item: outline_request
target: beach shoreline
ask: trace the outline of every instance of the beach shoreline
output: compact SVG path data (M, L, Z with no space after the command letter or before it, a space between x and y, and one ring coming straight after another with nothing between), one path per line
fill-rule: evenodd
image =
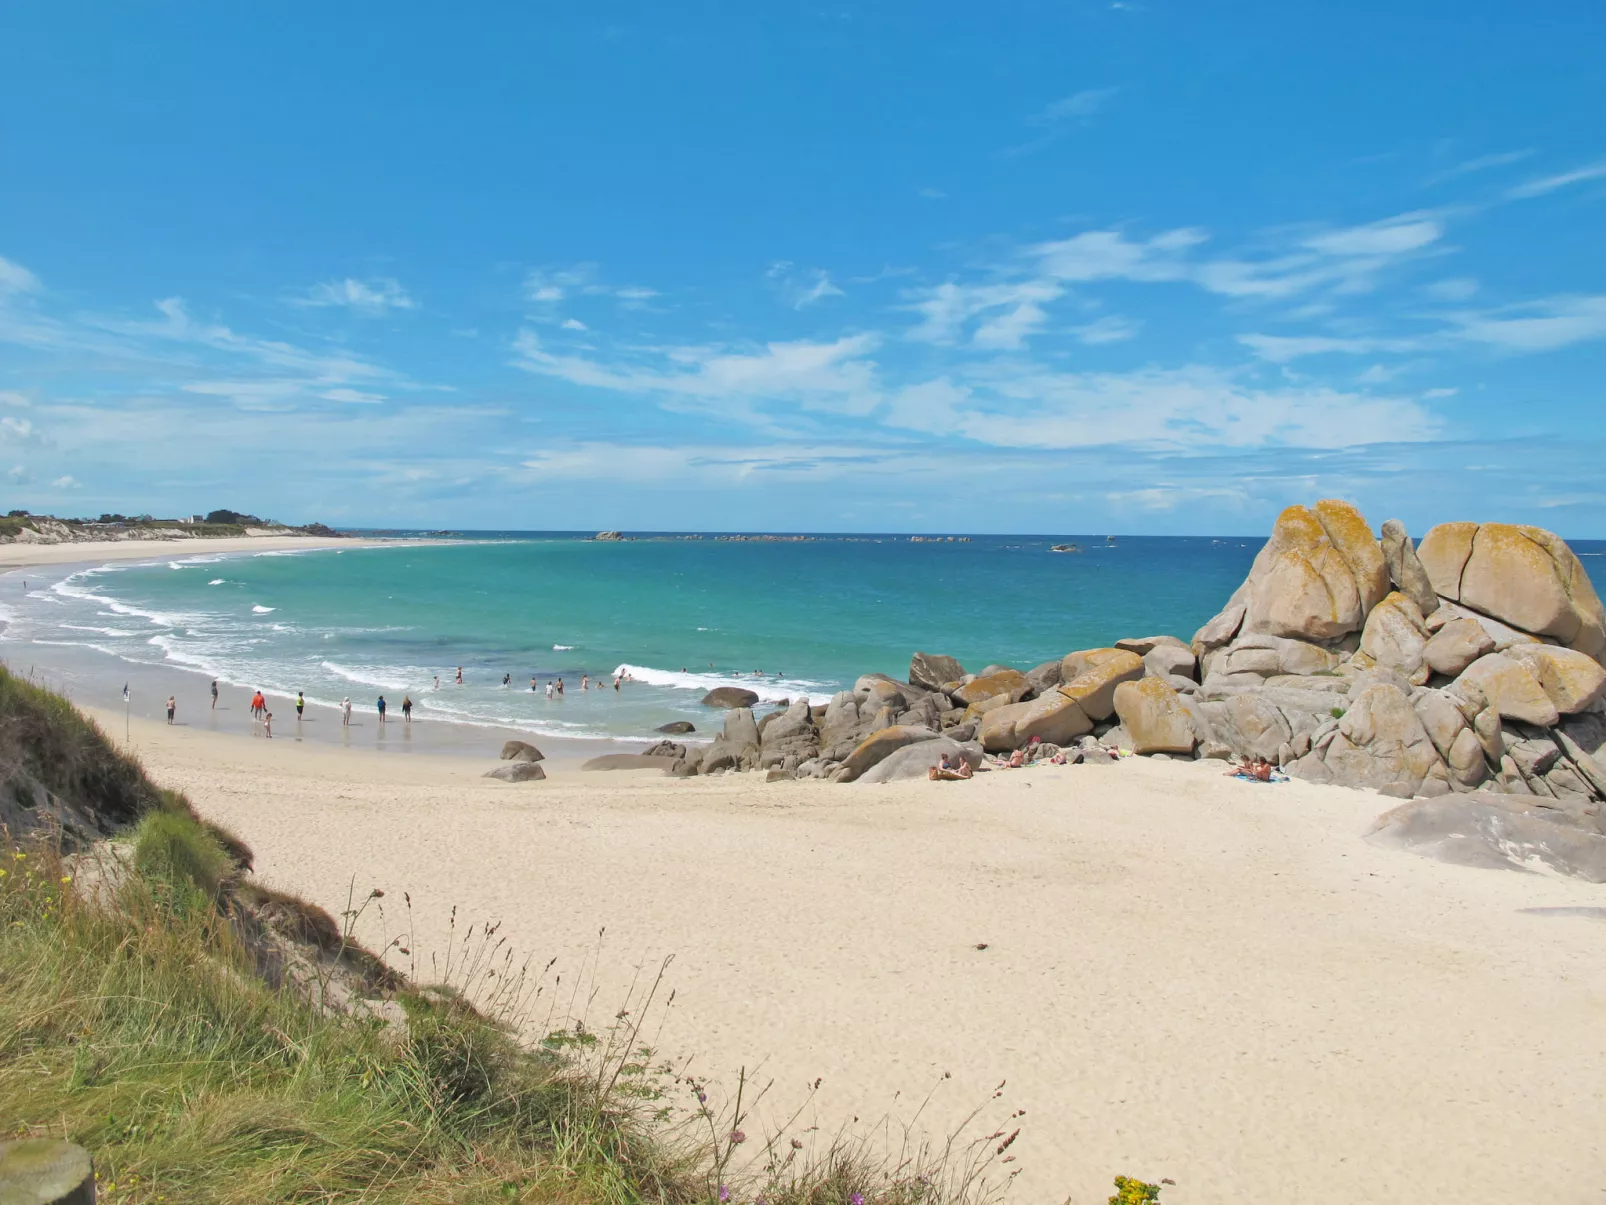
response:
M87 565L129 560L151 559L180 554L216 554L381 547L396 544L423 544L431 541L407 538L337 537L264 535L251 537L156 539L135 539L104 541L72 541L57 543L29 543L15 542L0 544L0 572L33 567Z
M130 743L157 783L185 791L201 814L233 829L255 849L257 877L339 913L374 887L386 893L358 927L374 949L405 933L413 969L427 980L468 924L491 925L538 968L555 957L537 1022L583 1014L600 1027L673 955L663 988L677 999L656 1022L658 1048L729 1091L741 1067L776 1085L752 1127L779 1123L823 1076L804 1120L828 1134L854 1119L908 1121L934 1084L920 1127L938 1138L1006 1080L983 1125L1025 1109L1014 1201L1102 1200L1115 1173L1174 1179L1184 1205L1241 1202L1275 1182L1287 1198L1321 1205L1402 1199L1425 1187L1462 1202L1584 1198L1606 1151L1592 1120L1606 1063L1597 1040L1606 975L1598 960L1600 887L1555 877L1454 867L1366 844L1362 834L1391 801L1373 793L1298 782L1257 786L1224 778L1219 763L1151 760L987 773L968 783L846 786L735 775L681 781L643 773L588 773L554 760L547 782L499 784L462 759L247 739L135 719ZM117 735L122 715L99 708L93 718Z

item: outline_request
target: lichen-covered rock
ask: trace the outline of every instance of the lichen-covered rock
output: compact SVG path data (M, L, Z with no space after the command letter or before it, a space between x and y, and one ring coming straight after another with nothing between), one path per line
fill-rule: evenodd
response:
M1160 678L1149 676L1139 680L1120 683L1114 693L1114 707L1123 727L1130 734L1131 748L1138 754L1167 753L1192 753L1196 740L1193 719L1176 692Z
M1013 750L1021 743L1016 730L1016 725L1034 704L1028 703L1005 703L987 711L979 716L976 738L988 752L999 752Z
M1273 703L1261 697L1261 692L1245 692L1221 702L1209 702L1200 704L1196 713L1209 731L1199 731L1200 737L1214 740L1226 746L1235 754L1259 756L1270 760L1275 758L1280 747L1291 740L1292 728L1280 709Z
M1556 724L1560 712L1527 666L1505 653L1492 653L1484 656L1467 668L1452 686L1459 687L1464 683L1475 685L1487 699L1490 707L1502 717L1545 727Z
M1415 791L1442 760L1405 692L1394 686L1379 683L1365 689L1341 718L1337 737L1328 745L1322 760L1339 784L1379 788L1399 783Z
M1564 541L1550 532L1536 527L1501 524L1448 523L1429 530L1418 552L1437 594L1529 633L1548 637L1597 659L1606 654L1606 612L1580 561Z
M938 734L928 729L910 726L892 726L873 733L864 739L843 762L841 768L832 777L832 781L852 781L896 750L915 743L936 739Z
M1246 631L1313 641L1330 641L1360 629L1373 606L1388 592L1388 574L1383 554L1361 514L1347 503L1324 499L1311 508L1292 506L1281 512L1268 542L1251 568L1244 626Z
M1142 678L1145 673L1144 660L1136 654L1125 650L1105 649L1067 656L1062 672L1067 672L1076 666L1076 674L1068 674L1057 689L1060 694L1077 702L1085 715L1095 722L1107 719L1114 713L1114 692L1121 683ZM1074 663L1072 658L1084 658Z
M1402 592L1396 591L1386 596L1368 615L1362 633L1360 651L1373 659L1376 664L1393 668L1415 685L1425 684L1430 672L1424 660L1424 653L1429 637L1424 617L1418 605Z
M979 676L951 692L951 697L960 704L965 706L1001 695L1010 696L1010 702L1017 702L1032 688L1025 675L1008 668L993 673Z
M1161 647L1169 647L1182 650L1189 650L1189 645L1174 636L1166 635L1154 635L1154 636L1122 638L1114 642L1113 647L1134 653L1144 658L1149 652Z
M931 690L938 690L947 683L960 681L965 675L964 667L957 659L946 655L916 652L910 661L909 683Z
M1412 600L1425 617L1432 614L1440 604L1428 575L1403 524L1391 518L1382 525L1380 541L1390 581L1396 589Z
M1482 626L1470 617L1455 618L1445 624L1428 639L1423 651L1423 661L1432 672L1455 678L1479 658L1495 650L1495 643Z
M1093 720L1076 700L1057 691L1049 691L1042 698L1018 705L1026 709L1015 721L1015 732L1018 742L1017 746L1027 744L1034 736L1046 743L1063 745L1091 731L1093 727Z
M1224 609L1196 631L1190 646L1195 655L1202 658L1206 652L1229 644L1241 629L1246 610L1248 593L1248 581L1237 589Z
M1587 710L1606 695L1606 669L1595 659L1576 650L1546 645L1513 646L1506 654L1526 667L1561 715L1570 715Z

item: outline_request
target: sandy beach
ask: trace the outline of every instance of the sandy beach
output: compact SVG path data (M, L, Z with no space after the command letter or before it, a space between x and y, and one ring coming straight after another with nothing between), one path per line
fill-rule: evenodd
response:
M388 540L307 536L270 536L255 537L89 541L54 544L11 543L0 545L0 571L36 566L152 559L165 556L213 554L283 550L368 547L395 542Z
M1252 785L1222 778L1219 763L1141 761L987 774L970 783L846 786L734 776L683 781L556 769L547 783L508 785L482 779L478 762L238 737L135 721L131 742L151 773L255 847L258 877L340 912L349 889L383 889L388 912L366 914L361 936L377 946L403 930L402 893L413 900L413 954L424 968L449 942L449 925L492 922L537 968L556 957L546 997L605 1024L627 997L632 977L673 954L658 1047L729 1087L742 1066L776 1082L764 1112L773 1121L805 1101L809 1081L824 1079L806 1120L823 1128L909 1116L939 1082L920 1124L938 1135L980 1103L988 1126L1024 1109L1013 1201L1104 1201L1115 1173L1174 1180L1168 1203L1600 1200L1606 1161L1599 1125L1606 1068L1602 888L1533 874L1462 869L1367 845L1361 835L1390 801L1369 793L1304 784ZM101 712L106 731L121 734L123 715Z

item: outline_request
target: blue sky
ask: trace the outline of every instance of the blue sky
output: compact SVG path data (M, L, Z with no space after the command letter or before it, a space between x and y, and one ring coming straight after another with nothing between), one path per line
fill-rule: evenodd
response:
M1597 2L1352 4L1324 13L1285 3L1122 2L863 4L318 5L82 4L65 1L0 10L0 474L9 505L68 514L242 508L292 521L468 527L1218 533L1264 531L1284 504L1337 495L1418 529L1450 517L1534 522L1572 536L1606 536L1606 11Z

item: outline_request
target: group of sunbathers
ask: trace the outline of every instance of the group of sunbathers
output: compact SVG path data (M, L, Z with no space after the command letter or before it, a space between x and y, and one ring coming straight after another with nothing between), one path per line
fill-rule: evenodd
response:
M1238 764L1227 770L1225 776L1264 782L1275 782L1276 768L1270 761L1256 755L1245 755Z

